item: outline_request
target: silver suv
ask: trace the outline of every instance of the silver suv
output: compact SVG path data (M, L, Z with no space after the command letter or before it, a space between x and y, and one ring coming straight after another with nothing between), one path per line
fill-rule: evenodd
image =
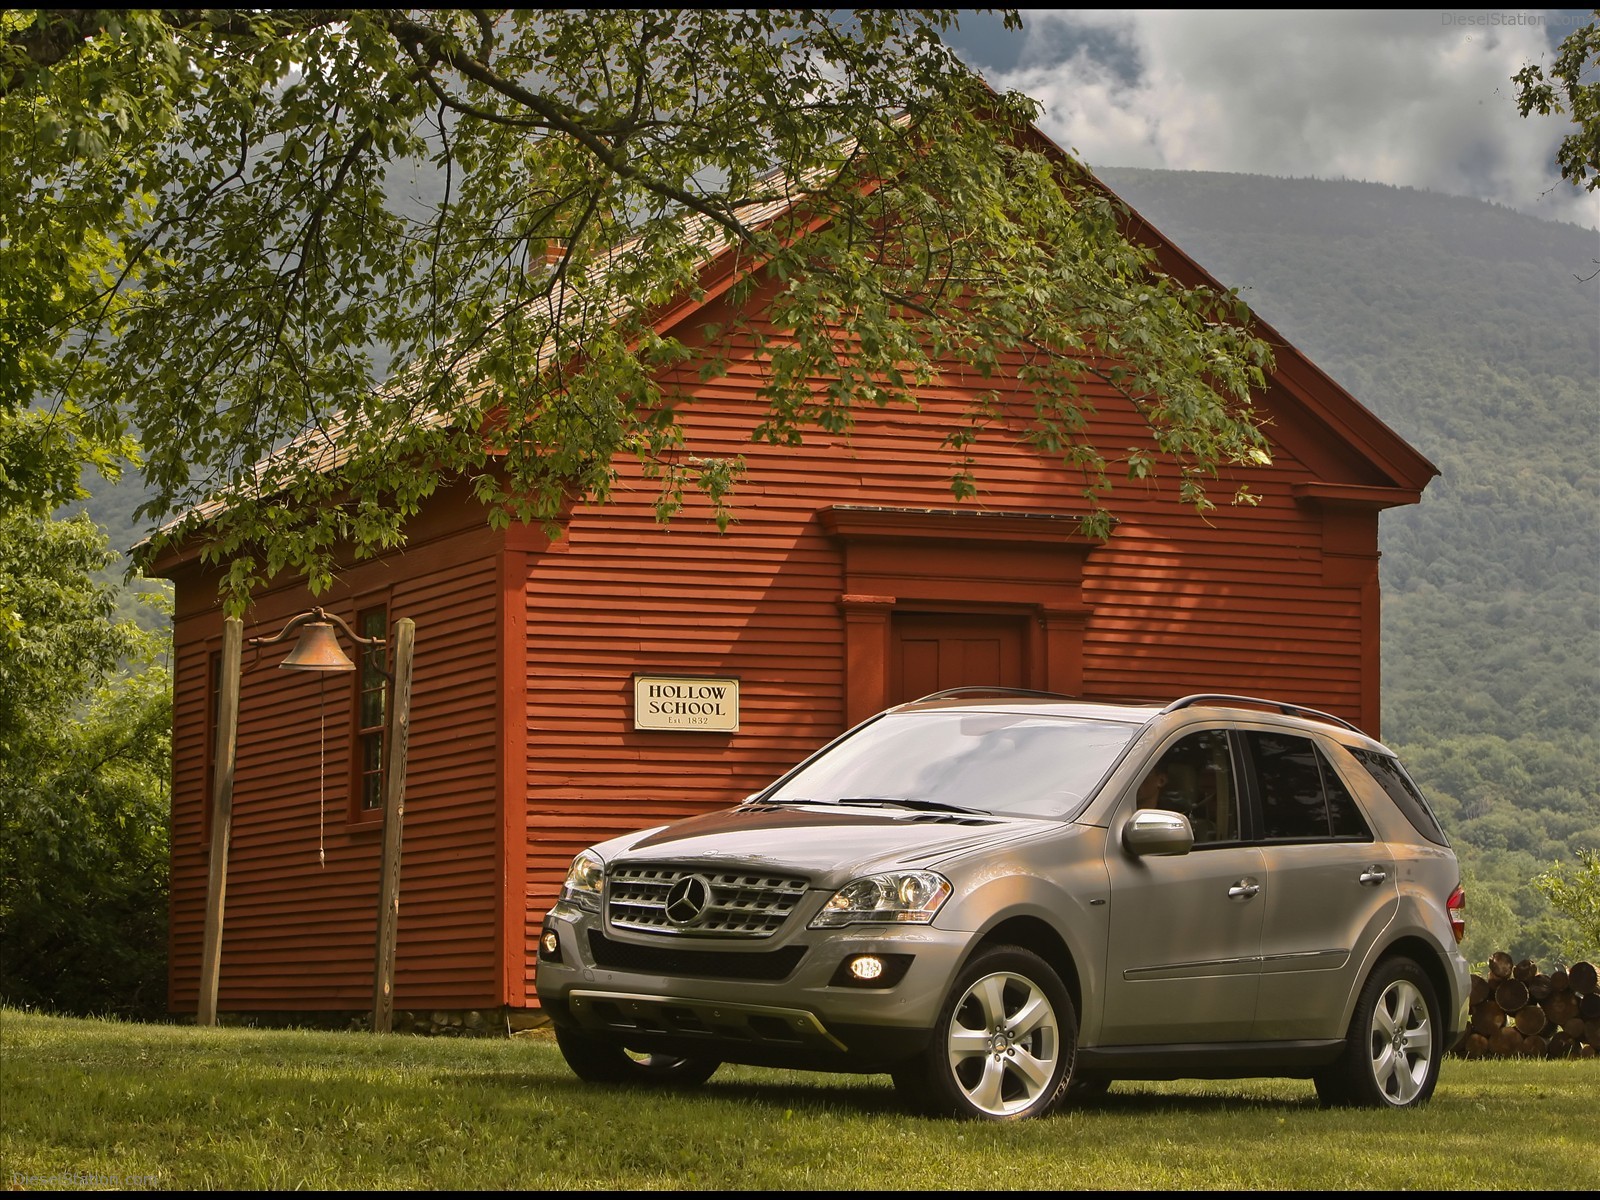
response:
M886 1073L917 1107L995 1121L1045 1115L1066 1097L1095 1095L1117 1079L1268 1076L1310 1077L1323 1103L1401 1108L1426 1101L1466 1019L1469 969L1459 952L1465 904L1455 857L1422 796L1393 753L1340 718L1274 701L1219 695L1189 696L1162 707L1089 703L996 689L959 689L893 708L842 735L770 786L734 807L612 839L579 853L542 928L536 986L568 1065L587 1082L703 1083L722 1061L828 1071Z

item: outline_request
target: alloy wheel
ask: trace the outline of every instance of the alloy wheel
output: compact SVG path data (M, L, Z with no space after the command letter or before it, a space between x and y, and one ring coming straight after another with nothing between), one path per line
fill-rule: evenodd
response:
M1428 1003L1420 989L1407 979L1396 979L1385 988L1374 1007L1370 1024L1371 1067L1378 1090L1390 1104L1407 1105L1414 1101L1427 1082L1433 1051L1433 1034Z
M977 979L954 1007L947 1033L947 1055L952 1078L973 1108L994 1117L1009 1116L1035 1105L1052 1085L1063 1040L1057 1014L1043 990L1026 976L1013 972L996 972Z

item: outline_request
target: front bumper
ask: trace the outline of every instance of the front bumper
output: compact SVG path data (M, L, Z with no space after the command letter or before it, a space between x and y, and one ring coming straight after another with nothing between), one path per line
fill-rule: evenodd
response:
M599 917L569 904L559 904L545 918L536 978L540 1003L558 1026L615 1036L631 1049L765 1065L853 1071L886 1070L926 1047L950 985L969 948L971 935L923 926L860 925L828 930L798 929L767 940L624 936L604 931ZM861 953L881 956L897 967L878 986L844 982L840 964ZM552 955L541 948L553 932L557 949Z

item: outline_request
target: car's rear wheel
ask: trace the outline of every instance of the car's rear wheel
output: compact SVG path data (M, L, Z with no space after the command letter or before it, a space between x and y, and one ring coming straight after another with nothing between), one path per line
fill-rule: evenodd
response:
M563 1057L575 1074L585 1082L650 1086L696 1086L708 1080L720 1066L720 1060L631 1051L615 1040L557 1025L556 1040Z
M1067 1087L1077 1043L1077 1022L1071 999L1055 971L1041 957L1019 947L998 947L979 952L958 976L942 1008L931 1043L921 1056L893 1074L896 1086L921 1107L943 1115L1005 1122L1043 1115L1058 1105Z
M1407 1107L1425 1103L1435 1090L1443 1051L1440 1012L1432 985L1420 967L1409 959L1397 958L1382 961L1369 978L1357 1002L1342 1057L1314 1077L1319 1097L1326 1106Z

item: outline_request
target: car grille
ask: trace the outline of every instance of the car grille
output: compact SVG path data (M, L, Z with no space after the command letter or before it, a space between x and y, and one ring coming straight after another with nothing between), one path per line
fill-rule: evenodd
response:
M661 934L759 938L771 936L783 925L809 887L807 878L758 872L705 870L682 865L616 865L607 876L607 920L613 928ZM697 906L683 903L683 891L693 892L691 899L704 899L703 910L685 920L685 912ZM688 884L676 894L679 902L668 908L677 884L697 877L706 887Z
M595 930L589 930L590 953L596 965L602 968L663 975L762 981L782 980L790 976L808 951L805 946L795 945L772 951L707 951L636 945L611 940Z

